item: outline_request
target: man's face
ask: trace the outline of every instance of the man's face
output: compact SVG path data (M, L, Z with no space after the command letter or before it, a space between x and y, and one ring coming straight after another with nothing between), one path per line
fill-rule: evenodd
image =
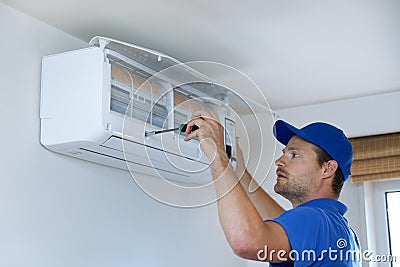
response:
M275 192L286 198L294 204L298 205L303 202L314 193L317 188L319 178L322 170L317 161L317 155L313 148L316 146L308 142L297 136L293 136L290 140L285 149L283 149L283 155L275 161L277 168L277 181L274 187Z

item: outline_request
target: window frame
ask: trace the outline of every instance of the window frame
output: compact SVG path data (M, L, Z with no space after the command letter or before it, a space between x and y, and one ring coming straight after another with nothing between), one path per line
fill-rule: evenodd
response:
M369 250L375 254L384 255L391 255L390 238L388 221L387 202L386 193L391 192L400 192L400 179L392 179L394 180L389 180L373 182L369 182L367 186L372 187L372 197L365 195L367 201L368 197L374 203L369 207L373 207L373 210L367 212L372 212L372 216L367 216L370 218L374 218L374 222L367 222L367 228L368 233L374 232L372 235L368 234L368 238ZM378 264L370 262L369 266L391 267L394 265L390 262L382 262ZM400 259L398 255L397 260L398 262Z
M386 208L385 206L386 214L386 222L388 234L388 238L389 254L392 255L393 255L392 248L392 239L390 231L389 211L388 204L388 194L396 193L400 194L400 190L390 190L385 192L385 202ZM393 261L391 264L391 267L393 267ZM396 259L399 260L400 260L400 259ZM398 254L397 256L399 256Z

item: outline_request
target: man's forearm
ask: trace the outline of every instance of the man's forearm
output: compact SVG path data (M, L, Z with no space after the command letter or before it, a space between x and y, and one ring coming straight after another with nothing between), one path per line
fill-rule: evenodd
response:
M242 248L262 248L265 244L265 240L261 238L265 230L265 226L262 218L247 195L245 191L240 184L238 179L227 157L217 155L211 166L218 199L218 206L220 221L228 241L232 247L237 252Z
M261 186L254 180L249 172L245 168L245 170L237 174L241 175L240 179L240 183L247 195L250 199L262 218L265 220L272 219L278 217L284 210L269 194L265 192ZM255 188L255 190L252 189Z

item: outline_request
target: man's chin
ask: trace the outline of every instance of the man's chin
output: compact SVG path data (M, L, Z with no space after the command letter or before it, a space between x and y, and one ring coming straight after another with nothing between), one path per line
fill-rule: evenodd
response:
M280 194L281 191L283 186L281 182L278 180L277 180L274 186L274 189L275 193Z

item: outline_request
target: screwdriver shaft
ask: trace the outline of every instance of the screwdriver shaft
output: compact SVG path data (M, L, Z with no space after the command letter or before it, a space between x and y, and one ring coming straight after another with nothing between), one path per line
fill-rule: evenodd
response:
M180 128L171 128L173 129L168 129L155 131L147 132L146 130L145 135L145 136L149 136L163 133L174 131L178 130Z
M146 130L145 135L146 136L150 136L163 133L175 131L184 132L186 132L187 124L180 124L178 128L174 128L162 130L153 131L147 132ZM194 131L198 129L199 128L195 125L192 127L192 131Z

